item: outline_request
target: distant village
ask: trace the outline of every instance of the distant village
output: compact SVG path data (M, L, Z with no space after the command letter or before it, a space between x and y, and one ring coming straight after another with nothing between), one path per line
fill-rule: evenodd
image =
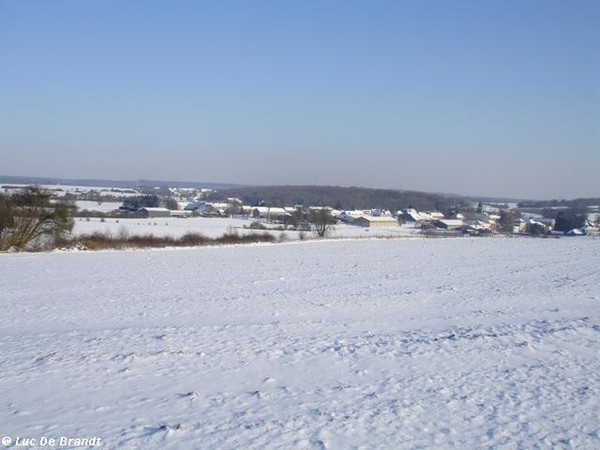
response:
M342 210L327 206L293 205L270 205L260 201L258 205L246 205L240 198L227 198L221 201L209 201L216 191L212 189L190 188L159 188L140 190L136 189L53 186L43 186L59 198L63 198L73 203L76 216L158 218L224 217L247 218L262 224L274 224L300 230L310 230L309 216L311 211L325 210L332 225L341 223L367 229L376 229L409 226L420 230L423 234L432 236L461 235L483 236L498 233L522 235L568 235L575 236L600 234L600 206L588 208L585 216L576 227L556 230L556 219L519 209L516 204L504 205L473 203L468 207L444 212L438 211L421 211L411 208L394 211L375 208L360 210ZM21 187L5 185L0 190L6 194ZM154 199L148 205L139 199Z
M435 235L454 234L487 235L500 232L515 234L549 235L554 234L583 235L600 233L600 215L598 207L592 208L581 227L563 231L555 231L556 220L532 213L520 212L515 205L506 210L494 205L485 205L480 202L475 204L467 211L454 210L446 214L439 211L418 211L412 208L395 211L378 209L356 210L338 210L328 206L307 206L299 204L287 206L261 204L252 206L246 205L238 198L229 198L220 202L212 202L203 199L213 190L203 189L170 188L170 195L177 203L177 209L162 207L141 207L136 212L146 218L167 217L247 217L258 221L293 226L301 224L310 210L321 209L327 210L333 224L340 223L367 228L387 228L408 225L419 228L426 234Z

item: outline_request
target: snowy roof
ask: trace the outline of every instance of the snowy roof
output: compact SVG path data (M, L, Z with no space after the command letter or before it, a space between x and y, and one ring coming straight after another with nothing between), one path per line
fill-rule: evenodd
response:
M448 226L460 226L464 224L465 223L461 220L457 219L444 219L437 221Z
M206 204L208 205L206 206L210 206L216 209L226 209L231 206L229 203L219 202L211 202Z
M426 212L419 212L411 208L406 210L405 214L409 216L416 221L428 221L438 219L443 219L445 215L440 212L436 211Z
M397 222L397 220L389 216L376 216L366 215L362 215L357 219L362 219L367 220L371 222Z
M289 214L288 210L286 208L276 207L254 206L256 207L252 207L252 210L257 210L261 213L270 214ZM290 208L290 211L293 211L293 208Z
M170 212L170 210L166 208L158 207L144 207L139 209L142 210L150 212Z

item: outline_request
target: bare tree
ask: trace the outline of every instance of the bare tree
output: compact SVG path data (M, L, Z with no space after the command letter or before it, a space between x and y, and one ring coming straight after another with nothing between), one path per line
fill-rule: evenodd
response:
M330 209L324 208L314 208L310 210L308 217L309 221L312 225L313 231L318 237L323 237L329 234L334 225L335 221L331 213Z
M177 210L180 208L176 199L172 197L166 197L164 200L164 204L167 209L172 210Z
M2 243L7 240L10 231L14 226L14 216L13 212L12 203L9 197L4 195L0 195L0 249L2 249Z
M226 216L234 218L242 213L242 204L240 201L236 200L230 200L228 208L225 210Z
M20 250L25 248L29 245L38 244L44 237L58 243L72 230L74 223L68 205L62 202L52 205L50 200L51 193L36 186L31 186L9 197L4 197L0 203L0 250L5 250L13 247Z

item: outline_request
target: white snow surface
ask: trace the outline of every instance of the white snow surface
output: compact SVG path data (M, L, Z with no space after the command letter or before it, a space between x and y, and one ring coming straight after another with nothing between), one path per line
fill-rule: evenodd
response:
M510 238L414 239L309 241L284 244L139 251L63 252L32 254L0 254L0 436L15 438L102 438L101 448L230 449L326 449L505 448L509 449L600 448L600 240L592 238L552 239Z
M259 233L266 231L278 238L283 235L287 240L299 240L299 232L290 230L281 231L282 225L260 221L268 230L249 229L249 226L256 220L249 218L207 218L203 217L185 218L171 217L167 218L122 218L118 219L108 218L103 221L99 218L75 218L73 234L77 236L96 232L109 233L116 235L123 232L132 235L143 235L150 234L161 237L168 236L178 239L187 233L199 233L211 238L219 237L228 232L235 231L240 234ZM411 225L377 228L370 229L352 225L342 224L337 224L330 231L330 238L364 237L368 238L379 237L405 237L418 235L421 231ZM309 231L304 233L308 238L313 237L313 233Z
M103 202L91 201L77 200L75 203L79 210L81 211L85 210L90 211L96 211L106 213L111 212L117 210L122 206L123 202Z

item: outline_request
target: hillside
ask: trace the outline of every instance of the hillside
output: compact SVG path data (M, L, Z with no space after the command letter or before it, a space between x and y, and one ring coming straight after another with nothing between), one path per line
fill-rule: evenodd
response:
M245 204L256 205L261 202L273 206L289 206L300 204L307 206L330 206L340 210L346 210L380 208L394 211L411 207L421 210L434 210L445 211L452 207L457 205L456 200L436 194L411 191L405 191L356 187L320 186L250 186L241 188L222 190L214 194L214 199L222 199L228 197L236 197L241 199ZM464 203L464 199L458 203Z
M205 182L189 181L168 181L140 179L135 181L129 180L80 179L75 179L51 177L10 176L5 175L0 175L0 183L13 184L52 185L64 185L115 188L146 188L163 187L184 188L188 187L195 188L222 189L227 189L240 187L243 185L231 183Z

